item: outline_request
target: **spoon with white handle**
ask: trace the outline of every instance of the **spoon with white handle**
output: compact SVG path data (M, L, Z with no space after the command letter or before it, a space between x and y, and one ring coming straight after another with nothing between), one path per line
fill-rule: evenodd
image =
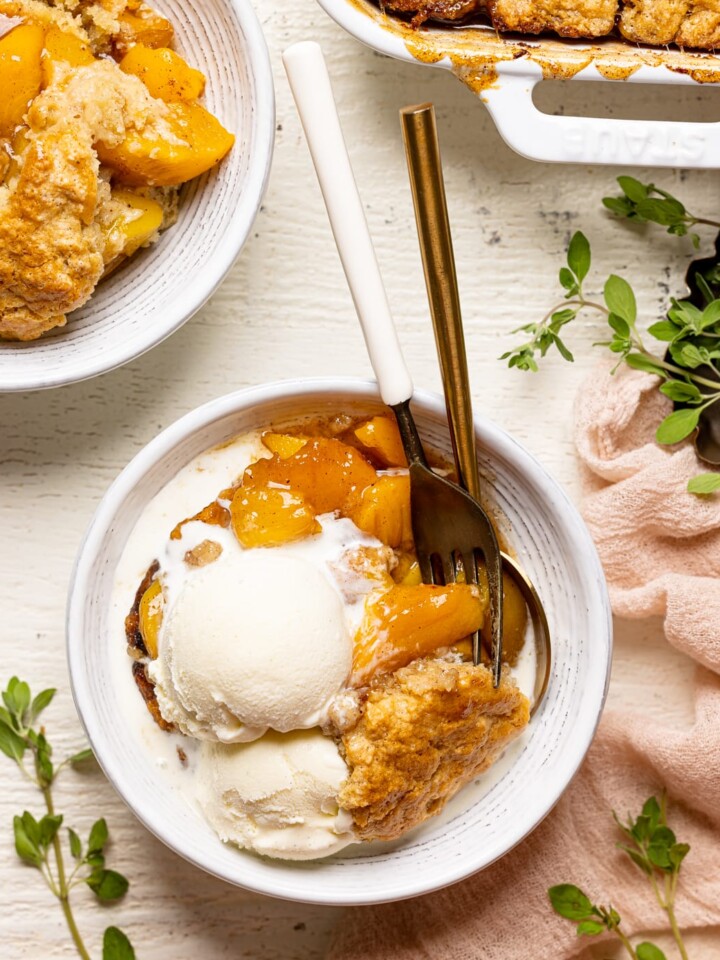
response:
M410 409L413 386L400 347L380 271L342 133L326 64L319 44L305 41L286 49L283 60L323 194L334 236L358 315L383 402L390 406L395 414L409 466L413 536L424 583L450 584L464 578L467 583L478 584L477 556L480 552L487 567L492 623L493 680L496 686L500 683L502 659L502 560L493 525L482 507L458 486L434 474L428 465ZM480 643L478 635L473 636L473 658L476 665L480 662Z

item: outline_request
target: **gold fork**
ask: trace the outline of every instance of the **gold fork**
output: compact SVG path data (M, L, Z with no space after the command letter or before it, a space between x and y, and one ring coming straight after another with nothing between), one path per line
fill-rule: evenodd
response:
M435 114L432 104L427 103L402 109L400 115L427 289L446 399L452 444L459 481L476 501L481 495L468 371L455 262L447 208ZM532 713L537 710L547 689L551 667L551 637L545 610L534 586L522 568L507 554L502 553L503 573L517 585L529 611L536 643L537 664Z
M461 575L468 583L478 583L477 554L481 554L486 566L492 623L492 671L495 686L500 682L502 659L502 581L500 552L492 523L480 505L458 486L431 472L409 407L414 389L400 347L373 245L342 133L325 61L318 43L303 42L286 49L283 59L318 177L338 249L357 312L383 401L394 410L409 465L413 535L424 582L453 584ZM473 660L479 665L481 654L479 636L473 637Z

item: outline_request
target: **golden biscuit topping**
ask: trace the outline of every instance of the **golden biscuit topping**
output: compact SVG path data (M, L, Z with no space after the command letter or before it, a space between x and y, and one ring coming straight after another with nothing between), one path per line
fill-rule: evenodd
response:
M507 673L496 690L489 669L449 659L419 659L391 674L377 677L371 685L356 725L341 734L341 748L351 773L339 796L340 806L352 815L358 835L364 840L392 840L440 811L447 801L463 786L488 768L522 731L529 721L529 702Z
M169 48L174 36L171 24L138 0L0 0L0 84L7 93L0 103L0 339L31 340L66 322L66 314L85 304L100 280L176 220L177 186L208 170L226 154L235 139L197 101L204 88L204 77Z

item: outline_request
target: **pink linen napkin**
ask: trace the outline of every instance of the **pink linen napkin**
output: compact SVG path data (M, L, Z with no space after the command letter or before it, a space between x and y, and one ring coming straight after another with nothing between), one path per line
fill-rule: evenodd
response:
M684 864L677 907L678 921L684 930L720 924L720 494L702 499L686 493L687 479L703 470L690 443L667 449L654 443L654 431L671 404L657 390L656 377L622 368L614 377L603 366L585 383L576 403L576 444L582 463L585 486L584 514L604 566L616 615L629 618L663 616L667 640L699 663L695 684L695 723L691 730L680 730L633 713L606 713L584 766L555 809L530 837L497 864L451 888L410 901L349 911L329 955L332 960L561 960L586 955L590 940L577 938L572 924L552 914L545 890L556 883L574 882L598 902L619 905L627 935L666 928L667 920L648 894L646 881L613 846L618 838L609 811L638 813L644 799L666 787L671 801L671 823L680 839L691 843L691 852Z

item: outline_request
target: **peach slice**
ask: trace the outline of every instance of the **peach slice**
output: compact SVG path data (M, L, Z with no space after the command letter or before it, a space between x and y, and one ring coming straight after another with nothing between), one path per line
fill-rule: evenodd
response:
M225 528L229 527L231 522L231 516L230 511L216 500L205 507L194 516L178 523L172 531L170 535L170 539L177 540L182 538L182 529L185 524L196 521ZM221 499L230 499L225 494L233 495L234 491L224 491L220 496Z
M109 227L106 238L107 245L117 249L117 245L122 244L121 251L122 255L129 257L150 240L163 224L163 209L156 201L130 191L122 190L112 190L112 197L120 206L121 212Z
M120 62L119 66L125 73L137 76L144 84L153 97L167 102L197 100L202 94L205 87L205 77L201 72L193 68L181 57L170 48L154 48L138 42L128 52Z
M243 488L254 486L266 488L272 484L287 488L303 496L317 514L341 510L352 495L359 494L378 479L376 472L369 462L355 449L335 439L315 438L308 440L295 454L284 458L277 456L256 461L246 469L243 480Z
M407 462L396 422L385 416L376 416L354 430L354 434L363 446L372 455L386 468L399 467L407 467Z
M174 37L174 29L171 22L154 11L144 3L128 2L128 9L121 13L119 17L120 27L120 35L118 47L125 50L133 44L141 43L147 47L156 48L171 47Z
M10 138L17 127L21 124L31 102L39 93L42 82L42 72L41 59L45 36L44 30L39 25L27 23L17 26L0 39L0 87L4 92L0 104L0 137Z
M156 660L158 653L158 639L163 616L163 599L162 588L159 580L155 578L142 596L139 607L139 628L146 648L150 657Z
M396 582L404 586L419 586L422 582L422 577L419 564L414 554L408 553L401 556L397 567L393 572L393 577Z
M408 550L412 547L413 541L410 502L410 481L408 475L388 476L379 477L377 482L366 488L360 494L349 501L344 512L355 524L359 529L375 537L388 546Z
M95 58L88 44L75 35L62 30L56 27L52 27L47 32L45 36L42 64L43 85L47 86L53 81L55 74L55 65L60 61L76 67L85 66L94 62Z
M100 161L112 169L119 181L128 185L149 185L168 186L179 185L200 175L218 164L233 146L235 139L214 116L198 103L180 101L167 104L169 113L166 117L174 140L163 139L159 135L149 136L136 129L130 129L122 142L112 146L98 141L96 148Z
M290 435L268 432L263 434L262 438L262 442L265 447L281 459L286 459L292 456L305 446L308 441L304 438L297 437Z
M366 685L376 674L393 672L418 658L431 654L440 647L451 646L482 627L487 604L477 587L457 584L443 586L421 585L415 586L397 586L367 601L363 620L354 640L353 671L351 681L355 687Z
M279 546L320 532L321 528L312 509L301 494L288 490L273 488L240 487L235 493L230 508L232 527L239 542L246 548Z

